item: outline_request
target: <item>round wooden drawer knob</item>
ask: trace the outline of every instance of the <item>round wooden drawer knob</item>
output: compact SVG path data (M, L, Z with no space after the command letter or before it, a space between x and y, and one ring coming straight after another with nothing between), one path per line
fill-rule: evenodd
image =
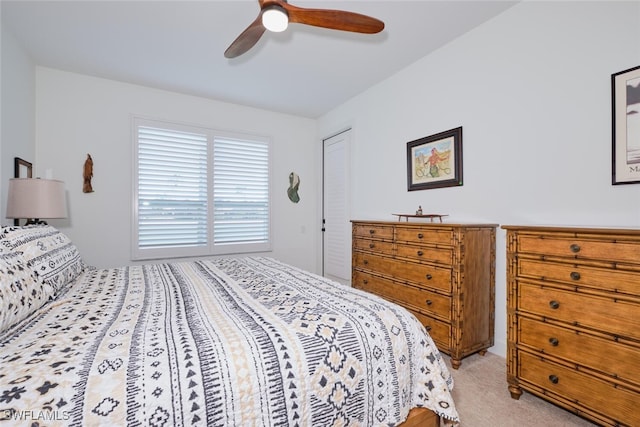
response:
M557 338L553 337L551 338L549 338L549 343L553 346L555 347L559 345L559 340Z
M554 376L553 374L548 377L550 382L554 384L558 384L559 380L559 379L555 374Z
M549 305L551 309L558 309L560 305L560 303L554 300L553 300L549 302Z

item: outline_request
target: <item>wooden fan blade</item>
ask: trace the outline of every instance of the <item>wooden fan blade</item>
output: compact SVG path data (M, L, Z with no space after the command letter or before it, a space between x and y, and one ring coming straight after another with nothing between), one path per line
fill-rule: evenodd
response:
M331 29L353 32L371 34L381 32L384 28L384 23L378 19L352 12L337 10L301 8L282 1L277 0L276 2L286 9L289 15L289 22L309 25Z
M259 14L256 20L247 27L232 43L227 49L223 55L227 58L234 58L241 55L251 49L255 45L266 30L264 26L262 25L261 14Z

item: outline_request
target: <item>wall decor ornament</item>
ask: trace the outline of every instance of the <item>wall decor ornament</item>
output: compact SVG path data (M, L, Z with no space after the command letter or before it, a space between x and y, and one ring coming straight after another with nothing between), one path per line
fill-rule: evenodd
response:
M294 172L289 173L289 186L287 190L287 194L290 200L294 203L298 203L300 199L298 192L300 183L300 177Z
M413 141L407 142L407 177L408 191L420 190L463 185L462 172L462 126Z
M93 176L93 161L91 155L87 153L87 158L85 161L83 169L83 193L90 193L94 192L91 181Z
M612 185L623 184L640 183L640 65L611 75L612 95Z

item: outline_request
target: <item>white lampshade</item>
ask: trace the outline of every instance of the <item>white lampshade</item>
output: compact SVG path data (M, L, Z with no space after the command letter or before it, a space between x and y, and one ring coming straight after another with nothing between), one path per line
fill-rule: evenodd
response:
M273 5L265 8L262 13L262 23L265 28L270 31L275 32L281 32L287 29L288 23L288 15L285 9L278 5Z
M14 178L9 180L6 218L38 219L67 218L67 212L64 182L58 180L23 178Z

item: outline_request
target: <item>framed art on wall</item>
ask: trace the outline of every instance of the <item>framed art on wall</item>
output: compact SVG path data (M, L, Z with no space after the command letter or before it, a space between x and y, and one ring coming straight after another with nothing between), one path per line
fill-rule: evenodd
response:
M407 143L407 171L408 191L438 188L463 185L462 172L462 127L459 127L413 141Z
M32 163L29 162L18 157L14 157L14 178L32 178Z
M612 96L612 185L622 184L640 183L640 66L616 73L611 75Z
M14 157L14 178L32 178L32 163L18 157ZM14 225L17 226L19 225L19 219L14 219Z

